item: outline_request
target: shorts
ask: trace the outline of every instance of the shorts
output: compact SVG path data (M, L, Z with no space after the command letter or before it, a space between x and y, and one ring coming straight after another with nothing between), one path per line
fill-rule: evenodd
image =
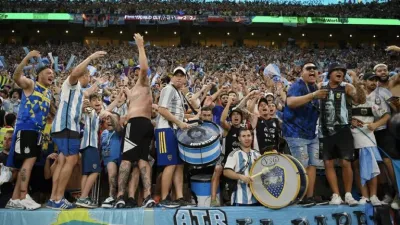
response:
M115 163L117 166L118 168L121 162L120 158L114 159L110 157L106 157L108 158L103 158L103 162L105 167L108 167L106 166L110 163Z
M323 155L323 159L325 160L342 159L351 161L353 160L354 152L354 141L350 127L344 127L335 134L331 136L325 137L320 139L320 148L322 149Z
M400 149L396 151L396 142L395 138L391 135L388 129L384 129L384 130L375 131L374 133L377 143L376 143L379 148L382 158L388 158L388 156L382 152L382 150L386 152L391 158L396 159L400 159Z
M136 117L129 119L125 128L125 135L124 140L122 146L122 160L133 162L137 162L141 159L148 162L148 157L150 150L151 141L153 140L154 136L154 128L152 124L150 119L143 117Z
M360 158L360 151L368 151L369 148L373 153L375 158L378 163L381 162L382 162L382 158L379 151L377 147L373 146L371 147L367 147L359 149L355 149L354 153L353 162L359 160Z
M301 138L297 138L285 137L285 139L289 147L292 156L294 157L301 162L302 165L306 168L309 166L318 166L322 165L322 160L319 159L319 142L318 137L314 137L316 138L310 140Z
M97 148L93 147L88 147L80 151L82 151L82 174L84 175L88 175L92 173L100 173L101 171L100 160L100 156L98 151Z
M73 131L66 129L60 132L52 133L52 139L56 146L57 146L58 150L59 153L63 153L64 156L76 155L79 153L80 147L80 136L79 132Z
M176 131L171 128L164 128L160 129L156 129L155 132L156 145L157 155L157 165L160 166L179 165L183 164L183 162L179 156L178 143L175 132Z
M21 131L14 132L12 140L11 148L7 162L7 166L10 167L20 169L25 159L37 157L37 158L41 156L41 133L37 131L29 130L19 130Z

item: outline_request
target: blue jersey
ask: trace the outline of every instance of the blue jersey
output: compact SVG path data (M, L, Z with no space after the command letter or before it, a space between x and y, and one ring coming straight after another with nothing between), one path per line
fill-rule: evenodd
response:
M52 94L50 90L41 85L37 82L34 82L34 89L32 94L27 97L23 91L22 96L16 122L15 131L22 130L28 130L43 131L45 127L46 123L46 119L50 110L50 103L52 96Z

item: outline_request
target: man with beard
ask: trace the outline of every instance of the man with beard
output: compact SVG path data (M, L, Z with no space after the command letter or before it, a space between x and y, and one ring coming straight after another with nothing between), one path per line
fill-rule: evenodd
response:
M335 205L339 205L343 202L340 196L337 178L334 166L336 159L340 159L342 170L342 175L344 183L345 197L345 203L351 206L355 206L359 203L353 198L351 193L353 180L353 173L351 163L354 153L354 142L350 127L351 123L351 100L356 94L356 90L353 85L343 82L347 70L344 66L334 63L329 66L327 78L330 80L319 84L322 89L328 90L328 97L321 100L321 108L319 132L321 138L320 143L320 148L322 148L327 179L333 193L330 204ZM334 113L334 117L330 116Z
M312 206L316 204L313 198L316 175L316 166L320 165L321 161L319 159L319 141L316 132L317 122L319 114L319 104L318 99L326 98L328 92L325 90L318 90L316 83L318 70L314 63L310 62L303 65L300 78L290 87L288 91L286 107L284 107L282 123L283 135L288 144L291 154L302 163L302 165L306 168L309 182L306 199L304 199L300 204L304 206Z
M375 73L378 78L378 86L374 89L372 89L373 85L371 87L372 92L368 92L367 100L374 102L377 105L383 109L389 112L381 117L376 117L374 123L369 124L368 128L372 131L374 131L377 143L377 146L388 154L393 158L398 159L400 158L400 153L396 150L395 145L395 141L393 137L389 132L387 128L387 123L391 117L391 110L388 101L392 96L391 92L388 90L389 86L389 78L388 69L385 64L377 64L374 68ZM387 156L385 153L381 153L383 160L385 166L386 166L389 176L393 183L395 183L395 177L393 168L391 160ZM385 184L384 187L385 196L383 202L387 203L391 202L393 196L389 192L389 188L388 184ZM381 167L382 172L384 168Z
M52 194L46 206L47 208L58 209L71 209L76 207L64 197L65 190L74 168L78 161L79 156L80 138L80 122L82 114L82 105L85 97L89 97L91 93L95 92L98 87L103 81L98 80L96 83L86 90L83 89L88 85L90 74L87 68L90 63L94 60L104 57L107 53L103 51L99 51L92 54L78 65L71 73L63 83L61 88L60 101L57 112L52 125L52 138L58 149L59 153L57 165L52 177Z
M50 103L52 98L52 94L49 88L52 84L54 78L54 74L52 69L45 67L39 68L37 72L38 76L36 81L23 76L23 69L29 62L29 60L35 57L40 57L40 53L36 50L29 52L16 69L13 78L16 84L23 89L20 107L16 122L15 129L9 156L7 162L7 166L18 169L19 170L17 179L12 198L8 202L6 208L34 210L42 206L36 202L28 195L28 186L33 166L41 153L41 147L42 135L46 122L47 115L50 111Z
M233 151L228 155L226 163L224 169L224 175L228 178L236 181L236 190L232 193L231 198L231 204L235 206L246 206L257 205L259 204L252 194L249 185L253 180L250 176L250 170L255 161L260 157L260 153L257 151L251 148L253 141L253 136L251 130L245 128L241 128L238 133L239 137L240 146L238 150Z

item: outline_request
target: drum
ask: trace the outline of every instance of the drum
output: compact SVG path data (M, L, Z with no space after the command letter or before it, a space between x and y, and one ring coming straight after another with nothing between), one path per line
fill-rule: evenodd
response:
M283 154L271 153L266 153L255 161L250 171L250 176L254 176L254 181L250 184L250 188L254 197L262 204L268 208L277 209L282 208L291 204L294 204L301 200L305 195L308 187L308 179L306 171L300 162L292 156Z
M221 153L220 133L220 129L215 123L207 121L202 121L196 120L188 123L196 123L196 126L190 128L186 130L178 130L177 133L178 146L179 150L179 155L182 160L191 165L195 165L196 166L201 165L205 166L213 163L218 160Z
M196 205L199 207L209 207L211 202L211 182L212 176L210 173L209 175L203 174L198 174L200 175L195 175L191 177L191 189L195 195L196 195L198 204ZM218 198L220 191L219 186L217 189L217 198Z

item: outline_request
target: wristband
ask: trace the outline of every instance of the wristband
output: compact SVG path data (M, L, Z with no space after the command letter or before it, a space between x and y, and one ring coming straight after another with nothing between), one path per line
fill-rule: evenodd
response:
M314 100L315 98L315 92L312 92L312 96Z

